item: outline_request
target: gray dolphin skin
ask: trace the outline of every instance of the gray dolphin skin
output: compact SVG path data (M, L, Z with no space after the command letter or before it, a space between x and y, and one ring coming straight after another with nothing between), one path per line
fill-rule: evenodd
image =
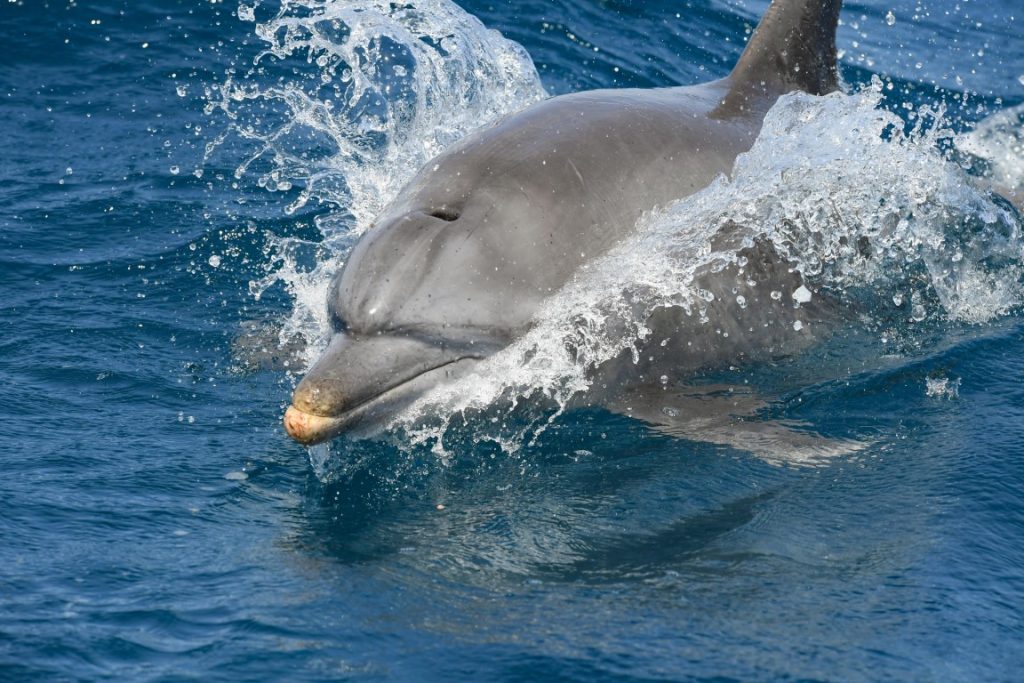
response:
M589 91L547 99L470 135L427 164L363 236L332 283L327 303L336 329L327 350L299 384L283 420L288 434L302 444L315 444L387 416L442 381L459 376L527 331L540 302L562 288L582 265L634 231L641 213L704 189L718 174L729 173L737 156L751 148L769 108L784 94L796 90L822 95L837 89L835 34L841 0L773 0L730 77L691 87ZM704 327L693 326L694 340L685 346L690 357L673 360L692 368L751 350L740 341L756 320L735 320L736 333L728 346ZM800 277L773 261L773 253L769 248L750 250L751 269L798 287ZM745 341L772 347L788 343L781 332ZM766 301L754 315L765 319L786 314ZM706 286L725 291L729 273Z

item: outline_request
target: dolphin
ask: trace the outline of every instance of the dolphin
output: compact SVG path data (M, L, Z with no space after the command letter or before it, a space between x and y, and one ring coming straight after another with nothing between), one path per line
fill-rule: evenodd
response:
M731 169L737 156L752 147L767 112L781 95L798 90L821 96L837 89L835 33L842 0L773 0L731 74L724 79L689 87L599 90L569 94L542 101L462 139L421 169L358 242L330 285L327 304L334 332L326 350L297 386L283 420L288 434L301 444L312 445L386 417L439 383L461 375L526 332L541 302L564 286L580 266L633 232L642 213L699 191ZM747 340L748 347L728 345L697 328L685 362L694 367L746 352L766 339ZM770 248L749 248L752 268L797 286L800 276L776 262ZM753 321L736 319L733 340L741 340ZM781 314L781 305L760 307L762 319ZM706 285L713 291L729 288L728 276ZM773 348L787 341L781 337L768 340Z

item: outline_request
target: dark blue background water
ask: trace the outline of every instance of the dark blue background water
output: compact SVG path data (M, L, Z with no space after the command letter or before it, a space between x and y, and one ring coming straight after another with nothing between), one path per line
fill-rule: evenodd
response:
M374 463L325 486L313 476L305 451L285 438L279 424L292 382L280 367L247 363L232 347L243 322L283 320L290 304L280 291L254 301L247 285L269 265L265 232L316 236L309 220L328 206L286 218L279 199L229 175L238 158L206 167L202 179L190 175L212 135L198 94L256 42L231 3L157 0L56 2L27 1L0 5L0 387L0 680L770 680L1020 680L1024 661L1024 326L1012 317L989 324L932 354L793 392L775 410L828 431L875 435L870 449L821 468L778 468L741 452L659 436L624 418L598 412L577 414L519 457L466 453L451 467L377 444L343 446ZM462 6L528 49L552 93L602 86L653 86L695 82L726 74L741 48L740 36L765 3L581 1L473 2ZM848 81L865 82L873 72L896 78L895 102L947 99L965 121L1024 101L1024 8L1012 2L885 2L848 2L840 35ZM962 381L956 401L926 396L925 378L936 373Z

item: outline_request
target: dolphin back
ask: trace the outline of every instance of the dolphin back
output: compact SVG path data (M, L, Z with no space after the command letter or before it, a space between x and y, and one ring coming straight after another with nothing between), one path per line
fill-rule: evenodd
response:
M836 31L842 0L773 0L753 35L730 77L733 103L758 95L776 96L795 90L801 90L814 95L824 95L837 89Z

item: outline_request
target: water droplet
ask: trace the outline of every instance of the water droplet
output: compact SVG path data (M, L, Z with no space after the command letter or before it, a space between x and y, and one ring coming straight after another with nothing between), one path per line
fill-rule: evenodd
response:
M792 297L797 303L802 304L811 301L812 297L811 291L802 285L794 291Z
M666 406L662 408L662 412L667 416L673 418L678 417L680 414L679 410L675 408Z
M798 331L802 330L804 326L802 322L803 321L797 320L793 322L793 329L797 331Z
M170 166L169 170L172 175L178 175L180 171L180 170L179 166L175 165L171 165L173 166Z
M892 26L896 23L896 18L894 13L890 10L885 17L885 21L887 25Z
M179 84L176 88L176 92L179 97L185 97L187 94L187 86Z
M737 304L742 308L744 309L747 307L747 303L745 297L741 295L737 295L736 300Z
M903 296L900 294L895 294L892 298L894 305L899 306L901 306L903 302Z
M944 398L948 400L953 400L959 398L959 390L962 381L960 378L934 377L926 377L926 395L935 398Z
M770 294L771 299L777 301L781 299L782 295L781 291L771 291Z
M209 257L208 262L210 266L216 268L220 266L222 262L220 255L213 255Z

